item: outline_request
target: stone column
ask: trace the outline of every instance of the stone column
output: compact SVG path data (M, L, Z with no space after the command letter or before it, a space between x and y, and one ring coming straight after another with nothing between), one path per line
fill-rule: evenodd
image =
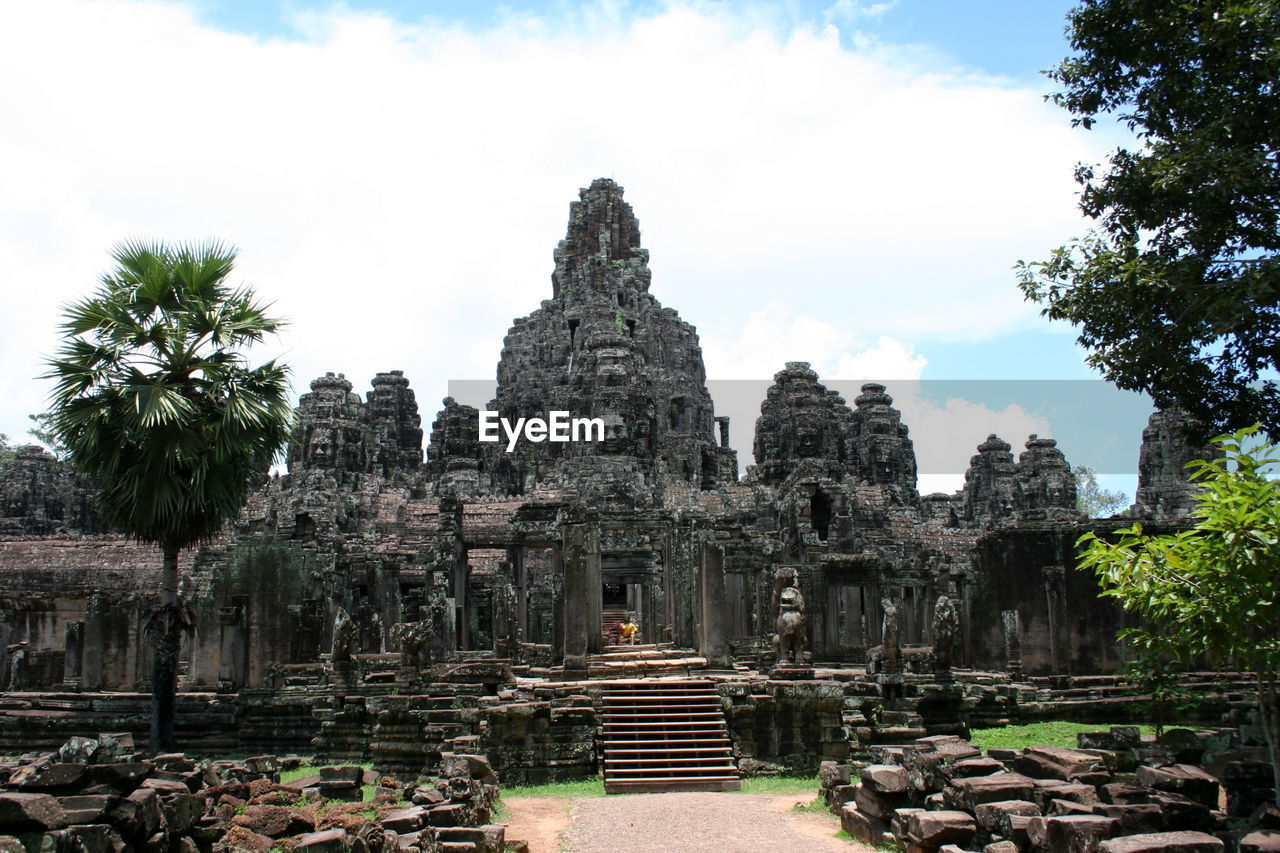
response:
M589 563L590 538L586 525L577 523L565 525L562 554L563 576L562 600L563 644L560 651L566 678L585 677L591 633L600 634L599 619L592 626L586 601L591 592L592 573ZM598 570L595 582L595 597L600 597Z
M220 633L220 648L218 674L218 687L220 691L231 692L245 686L245 678L247 667L247 647L245 635L245 615L243 606L236 605L219 609L218 614Z
M84 651L85 621L71 621L66 624L65 641L64 674L63 681L69 688L78 688L82 682Z
M722 548L710 543L704 543L702 547L701 572L701 629L699 639L699 651L707 660L709 666L728 669L731 665L729 648L726 637L725 594L725 582Z
M105 610L105 604L99 595L90 595L85 604L84 640L81 677L83 687L87 690L98 690L102 688L103 678L103 662L102 657L105 640L103 629L103 614Z
M557 662L563 662L565 644L566 610L564 600L564 555L562 543L557 543L552 547L551 558L550 592L551 602L551 636L549 640L552 646L554 656Z
M1065 568L1061 566L1047 566L1042 569L1045 587L1050 663L1053 674L1070 674L1070 653L1064 640L1065 616L1066 601L1064 592L1065 584Z
M1001 622L1003 631L1006 666L1007 670L1014 679L1021 679L1022 673L1021 631L1020 617L1016 610L1006 610L1001 612Z
M581 604L588 625L587 636L589 653L598 653L604 652L605 640L601 629L603 618L602 585L602 575L599 525L593 522L586 526L584 565L585 570L584 587L585 594Z

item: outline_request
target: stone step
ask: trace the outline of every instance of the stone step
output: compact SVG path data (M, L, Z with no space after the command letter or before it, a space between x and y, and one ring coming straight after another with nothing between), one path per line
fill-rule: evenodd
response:
M732 790L740 787L732 757L726 722L714 684L704 680L658 680L650 681L616 681L605 686L602 704L604 713L600 738L604 751L605 788L607 793L688 790Z

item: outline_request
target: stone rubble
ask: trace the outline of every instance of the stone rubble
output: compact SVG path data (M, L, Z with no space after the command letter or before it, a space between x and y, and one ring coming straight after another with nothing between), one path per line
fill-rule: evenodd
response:
M48 853L229 853L233 851L307 851L317 853L503 853L521 843L505 841L505 827L491 822L499 793L498 778L483 755L444 753L434 774L403 784L355 766L321 767L315 775L280 785L280 771L299 767L301 758L260 756L240 761L197 761L179 753L141 759L127 737L103 736L98 739L76 738L57 753L26 756L19 763L0 764L6 784L0 785L0 852ZM362 786L377 782L373 802L362 802ZM79 761L63 761L72 752Z
M1080 733L1078 749L1038 746L1015 750L993 749L980 759L981 751L957 736L922 737L907 745L878 747L877 763L859 768L827 761L821 770L822 795L850 837L873 846L893 846L911 853L1218 853L1222 851L1274 850L1280 835L1280 808L1262 803L1246 814L1237 804L1239 796L1274 797L1273 790L1242 787L1237 780L1254 777L1237 768L1257 761L1256 749L1243 748L1230 729L1207 733L1173 729L1154 742L1139 739L1136 728L1115 727L1109 732ZM1184 755L1197 741L1196 761L1216 748L1215 767L1237 769L1235 773L1219 771L1227 784L1201 766L1176 761L1180 749Z

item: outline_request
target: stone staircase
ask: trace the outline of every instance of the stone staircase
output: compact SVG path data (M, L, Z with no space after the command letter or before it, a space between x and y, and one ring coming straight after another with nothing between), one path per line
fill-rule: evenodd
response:
M666 644L638 644L632 645L606 646L604 653L591 655L588 660L588 673L590 678L626 678L652 676L687 676L706 667L707 660L688 649L678 649Z
M607 684L602 695L603 715L604 780L606 793L739 790L740 780L731 755L731 744L718 694L710 681L689 679L618 680Z

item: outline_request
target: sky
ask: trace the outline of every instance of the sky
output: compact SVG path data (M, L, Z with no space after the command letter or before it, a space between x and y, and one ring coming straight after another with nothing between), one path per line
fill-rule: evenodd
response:
M404 369L428 426L452 380L492 378L507 327L551 295L552 256L579 188L602 176L623 184L651 254L652 294L699 329L709 379L766 382L788 361L810 361L823 380L882 380L896 396L922 456L922 490L953 490L975 446L995 431L1019 449L1030 432L1057 436L1069 461L1101 470L1105 486L1132 491L1145 404L1115 406L1135 413L1102 438L1082 426L1081 407L1054 391L1094 379L1069 327L1049 324L1016 288L1015 261L1039 259L1089 226L1077 210L1073 167L1101 161L1126 138L1111 128L1073 129L1066 114L1043 99L1053 84L1040 73L1070 53L1063 33L1069 1L835 0L812 2L283 2L42 0L0 3L0 195L0 432L25 440L28 414L44 410L49 382L36 379L56 345L60 306L92 292L121 239L226 240L239 247L236 281L250 284L291 325L260 357L280 355L292 366L296 394L325 371L344 372L361 393L378 370ZM758 399L724 403L733 420L731 444L748 455ZM1010 380L1042 381L1055 403L1019 402L993 390ZM1119 456L1098 457L1099 443L1119 446ZM986 391L946 382L983 379Z

